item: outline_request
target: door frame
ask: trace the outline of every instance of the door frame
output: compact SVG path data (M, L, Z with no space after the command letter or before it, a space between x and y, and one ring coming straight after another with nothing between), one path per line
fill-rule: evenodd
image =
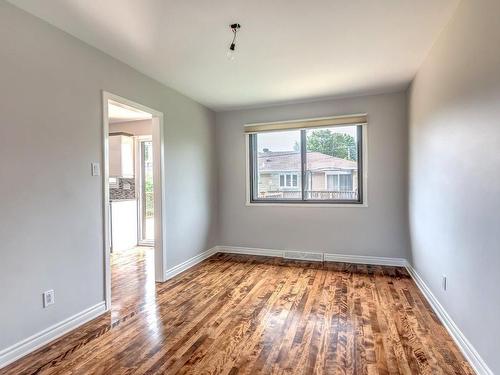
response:
M155 237L154 249L155 279L158 283L166 280L165 276L166 264L166 245L165 241L166 235L166 217L164 209L166 206L166 194L162 184L165 180L165 162L164 117L163 113L133 101L112 93L102 90L102 123L103 121L102 156L103 164L102 182L103 200L102 204L103 212L103 225L104 271L105 285L104 292L106 304L106 311L110 310L111 306L111 275L110 252L109 223L110 212L109 201L109 130L108 103L110 100L126 106L132 107L151 114L152 115L153 165L154 203Z

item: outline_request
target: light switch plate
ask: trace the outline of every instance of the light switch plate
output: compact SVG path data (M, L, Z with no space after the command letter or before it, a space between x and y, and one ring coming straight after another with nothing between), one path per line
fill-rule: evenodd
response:
M92 176L99 176L100 174L100 166L98 162L92 162L91 165L91 172Z

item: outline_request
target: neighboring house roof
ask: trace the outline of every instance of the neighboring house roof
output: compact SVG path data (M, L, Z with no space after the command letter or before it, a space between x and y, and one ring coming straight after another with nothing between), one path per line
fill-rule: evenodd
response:
M301 171L301 160L299 151L285 151L275 152L270 151L266 152L259 152L258 157L259 172L264 172ZM307 169L310 171L348 170L357 170L357 162L327 155L319 152L307 152Z

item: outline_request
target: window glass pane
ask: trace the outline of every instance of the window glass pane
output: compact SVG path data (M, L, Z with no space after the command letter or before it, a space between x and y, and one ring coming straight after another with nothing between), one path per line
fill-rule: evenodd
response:
M292 131L286 131L263 133L253 135L253 140L255 147L253 179L254 179L253 199L260 200L302 200L301 183L301 134L300 130L294 130Z
M344 175L339 175L340 179L339 185L340 184L339 190L342 191L351 191L352 189L352 176L351 174L348 174Z
M334 191L338 189L338 175L334 174L327 174L327 190L331 190Z
M142 184L142 206L143 210L142 215L142 240L154 240L154 202L153 169L153 146L152 141L143 141L142 144L143 149L142 162L143 179Z
M348 126L261 133L251 135L252 184L253 200L276 200L285 201L289 200L340 201L359 201L361 178L361 172L358 168L358 151L360 144L361 126L357 125ZM301 173L303 151L307 159L304 174ZM302 175L305 179L305 191L302 195ZM302 136L307 143L301 145Z
M351 126L336 127L306 130L306 155L307 161L306 176L308 180L307 188L305 194L305 198L311 200L358 200L358 157L357 152L358 148L357 125Z

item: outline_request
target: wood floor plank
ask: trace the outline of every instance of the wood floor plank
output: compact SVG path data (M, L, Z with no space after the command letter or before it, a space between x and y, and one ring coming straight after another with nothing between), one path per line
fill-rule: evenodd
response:
M310 263L263 257L217 254L165 283L154 283L153 249L138 248L132 251L112 254L112 307L111 311L1 370L0 374L16 375L33 374L231 374L344 374L348 375L439 374L473 374L472 370L406 271L402 268L334 263Z

